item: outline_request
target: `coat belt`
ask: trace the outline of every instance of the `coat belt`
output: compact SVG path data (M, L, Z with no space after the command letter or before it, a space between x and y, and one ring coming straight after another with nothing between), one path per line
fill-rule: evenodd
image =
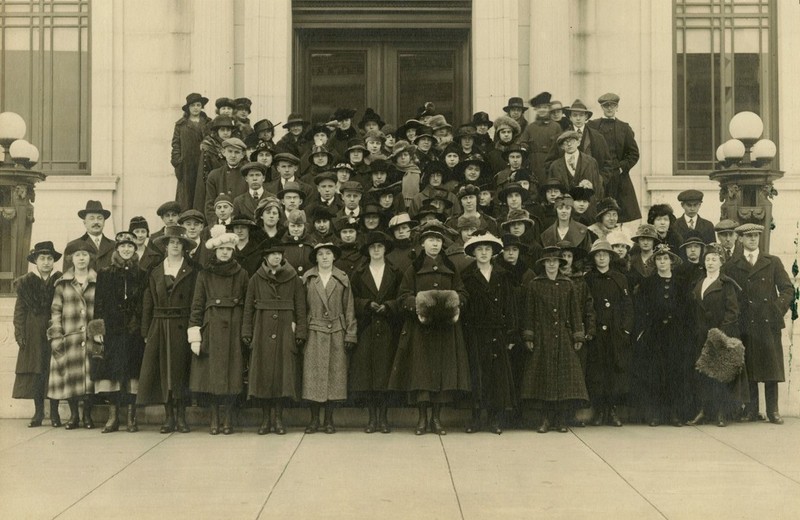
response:
M214 307L231 308L243 305L242 299L240 298L222 297L224 298L211 298L207 299L205 308L208 309Z

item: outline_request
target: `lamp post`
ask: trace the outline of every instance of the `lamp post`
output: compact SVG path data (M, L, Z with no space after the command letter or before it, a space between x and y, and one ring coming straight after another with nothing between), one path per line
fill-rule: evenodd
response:
M39 158L39 150L24 139L27 128L24 120L17 113L3 111L0 115L0 200L0 294L11 292L11 282L17 277L26 273L28 269L27 258L30 249L31 231L34 219L32 203L35 199L34 183L45 179L45 174L34 168Z
M720 183L721 219L730 219L741 224L752 223L764 225L760 246L762 251L769 252L770 233L772 225L772 199L777 193L772 184L785 173L768 167L776 154L776 146L771 140L760 138L763 132L763 122L757 114L745 111L735 114L729 124L731 139L717 147L716 157L720 163L720 168L709 174L710 179Z

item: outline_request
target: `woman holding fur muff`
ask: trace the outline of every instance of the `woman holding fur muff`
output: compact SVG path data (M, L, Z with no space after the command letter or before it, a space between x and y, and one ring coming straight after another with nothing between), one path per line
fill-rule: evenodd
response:
M227 233L224 225L219 224L211 227L211 237L205 244L206 249L213 250L215 255L197 276L187 332L187 337L193 354L190 373L190 389L197 394L209 394L211 398L211 411L210 434L215 436L220 432L219 407L223 406L222 434L227 435L233 433L232 411L237 396L244 389L242 376L244 366L241 329L244 303L249 279L248 273L233 259L234 249L238 242L238 236L233 233Z
M702 347L702 352L696 364L702 408L695 418L687 423L691 425L701 424L707 419L722 427L726 426L728 417L744 403L750 402L746 370L744 366L744 347L739 339L739 315L738 294L741 289L734 280L720 272L725 256L725 250L718 244L710 244L705 248L704 257L706 276L696 284L691 293L691 299L696 325L696 344Z
M115 235L116 242L110 265L98 272L95 296L95 309L94 318L87 326L88 333L97 341L104 344L104 356L92 359L91 375L95 383L95 392L107 394L110 405L109 416L102 433L116 432L119 428L119 411L121 406L127 406L127 431L132 432L138 431L135 402L144 348L144 341L140 331L142 295L144 287L145 273L139 269L134 235L126 230Z
M391 389L409 392L410 400L418 405L419 419L415 431L416 436L424 434L427 427L427 407L432 404L431 430L441 436L446 433L441 423L440 414L443 404L453 402L458 395L469 391L470 381L467 353L459 318L462 307L466 304L467 294L460 276L455 267L442 252L442 246L447 230L437 222L429 222L417 229L423 250L406 270L401 281L398 296L402 312L407 315L402 329L389 383Z

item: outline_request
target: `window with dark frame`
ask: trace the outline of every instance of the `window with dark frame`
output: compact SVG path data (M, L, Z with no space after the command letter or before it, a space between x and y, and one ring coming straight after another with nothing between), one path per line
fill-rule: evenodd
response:
M728 122L738 112L746 110L760 114L765 126L764 137L775 139L777 120L777 91L774 36L776 0L674 0L675 40L675 170L677 174L706 174L715 168L715 154L717 146L729 139Z
M49 174L88 174L90 170L90 61L89 57L90 19L90 0L0 0L0 111L12 111L22 116L28 127L26 139L40 149L39 168Z

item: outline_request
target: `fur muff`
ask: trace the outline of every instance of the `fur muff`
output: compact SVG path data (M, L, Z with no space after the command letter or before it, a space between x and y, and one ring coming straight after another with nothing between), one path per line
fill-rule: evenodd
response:
M460 312L460 300L457 292L452 290L428 290L420 291L416 296L416 311L420 323L428 325L432 325L440 323L453 324L458 321Z
M86 328L86 332L88 337L92 338L97 335L104 335L106 332L104 320L100 319L95 319L88 322Z
M741 371L745 360L745 348L741 340L727 336L719 328L713 328L708 331L707 338L695 366L696 370L714 380L724 383L728 383L736 378Z

